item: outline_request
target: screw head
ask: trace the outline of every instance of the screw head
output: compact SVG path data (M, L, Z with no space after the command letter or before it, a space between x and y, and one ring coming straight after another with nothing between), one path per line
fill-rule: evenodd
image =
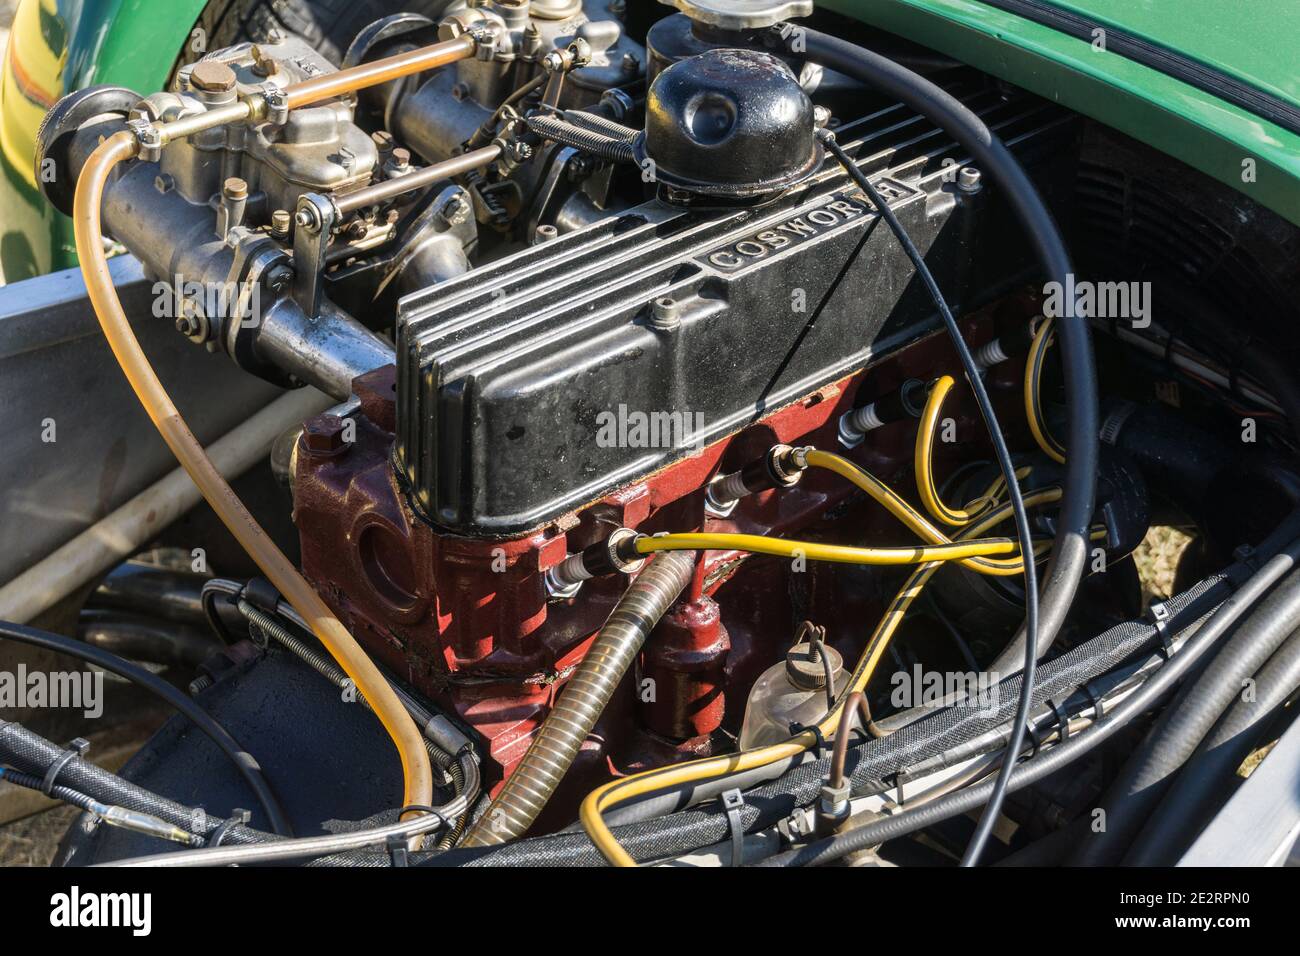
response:
M237 177L230 177L225 180L223 184L223 197L233 201L246 200L248 195L248 185L244 179Z

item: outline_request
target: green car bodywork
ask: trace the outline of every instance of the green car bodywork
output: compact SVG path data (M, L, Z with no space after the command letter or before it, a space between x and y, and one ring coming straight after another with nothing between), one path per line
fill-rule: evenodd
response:
M164 87L174 69L179 52L192 41L191 32L207 0L19 0L0 75L0 267L7 283L76 265L71 220L54 210L38 192L33 159L36 132L45 113L65 93L97 84L119 85L147 93Z
M1300 125L1286 118L1300 115L1300 5L1291 0L1261 0L1248 4L1208 0L819 0L818 6L931 47L1139 139L1228 184L1296 224L1300 224ZM190 36L206 0L21 0L0 79L0 259L8 281L74 265L70 223L40 199L31 162L35 132L45 110L64 93L97 83L119 84L145 93L164 87L184 46L204 39ZM1153 61L1125 53L1134 44L1152 52Z

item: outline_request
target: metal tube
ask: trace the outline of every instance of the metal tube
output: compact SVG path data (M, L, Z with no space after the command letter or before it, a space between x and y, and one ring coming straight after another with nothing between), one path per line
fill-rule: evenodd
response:
M504 843L524 834L551 797L652 630L693 577L696 552L668 552L660 555L636 578L619 601L520 762L492 804L464 838L463 846L484 846Z
M184 117L158 125L158 130L164 145L173 141L183 139L195 134L215 127L243 121L252 115L252 106L248 101L243 100L209 109L204 112Z
M402 176L340 196L335 199L335 205L341 216L422 188L437 182L487 166L501 155L501 148L496 145L490 145L420 169Z
M438 68L474 56L478 45L472 35L466 34L455 39L410 51L333 73L321 75L289 86L285 91L288 108L293 109L308 105L361 89L374 86L408 75Z

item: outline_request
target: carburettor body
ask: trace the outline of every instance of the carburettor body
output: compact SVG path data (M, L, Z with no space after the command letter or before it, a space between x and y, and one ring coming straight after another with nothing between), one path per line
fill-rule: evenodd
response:
M447 158L491 119L496 109L512 92L535 78L554 73L546 58L577 44L586 64L568 73L556 87L554 107L581 108L597 104L606 93L637 79L645 72L646 48L626 34L622 21L627 0L494 0L470 5L461 0L450 7L439 26L439 38L447 39L474 28L492 32L493 44L475 57L436 71L415 91L396 90L384 110L394 118L394 133L430 162Z
M189 202L206 206L221 194L223 183L230 177L242 178L256 207L248 211L248 219L266 221L275 210L295 211L299 195L308 192L346 193L370 182L378 161L378 151L370 136L354 124L354 99L342 98L290 112L283 124L268 122L251 127L239 124L215 128L169 145L159 163L160 173ZM174 119L188 112L223 106L269 84L282 88L305 79L335 71L333 66L299 37L286 37L275 43L243 44L226 49L178 70L174 91L147 97L139 107L155 120Z

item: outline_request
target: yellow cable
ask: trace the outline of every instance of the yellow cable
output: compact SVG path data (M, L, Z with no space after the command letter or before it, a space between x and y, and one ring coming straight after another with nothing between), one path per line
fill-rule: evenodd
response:
M592 842L612 865L628 867L637 866L636 862L616 840L603 819L603 813L626 800L683 784L692 783L758 768L801 754L816 744L818 735L809 730L781 743L742 752L697 760L644 772L612 781L592 791L584 800L580 808L579 819ZM833 736L844 697L850 692L865 688L898 625L930 576L941 566L942 562L930 562L915 569L882 618L836 704L817 727L823 737ZM972 537L1006 520L1011 514L1010 505L1004 505L991 512L962 534L964 538ZM1060 488L1050 488L1025 495L1026 508L1059 500Z
M935 380L931 387L920 421L915 442L914 469L916 482L921 501L934 518L954 527L964 527L981 514L987 511L992 501L987 497L978 500L983 503L974 510L949 508L941 499L933 477L933 452L936 433L944 401L955 385L954 378L944 375Z
M804 452L807 465L837 473L865 492L927 543L932 545L949 544L952 540L932 524L918 511L877 478L847 459L834 454L814 449ZM978 573L995 576L1018 576L1024 572L1019 556L1009 559L982 557L962 559L960 564ZM1061 493L1057 491L1053 500L1059 499Z
M933 561L942 562L972 557L1017 552L1019 546L1009 538L982 539L967 542L908 547L855 547L789 540L759 535L727 533L673 533L636 539L636 550L642 554L667 551L696 550L734 550L797 559L868 565L895 566Z
M1033 338L1027 359L1023 390L1026 415L1033 438L1043 452L1059 464L1065 464L1065 449L1051 434L1042 411L1041 384L1046 353L1054 335L1052 318L1046 318L1041 323Z
M378 669L299 572L264 532L214 466L187 426L148 361L122 309L104 256L100 212L104 187L115 166L137 155L138 145L133 133L120 132L105 140L87 159L75 192L74 225L76 245L88 294L105 336L128 381L169 448L194 481L215 512L265 574L305 620L371 706L398 749L405 777L404 806L429 806L433 799L433 776L421 733Z

